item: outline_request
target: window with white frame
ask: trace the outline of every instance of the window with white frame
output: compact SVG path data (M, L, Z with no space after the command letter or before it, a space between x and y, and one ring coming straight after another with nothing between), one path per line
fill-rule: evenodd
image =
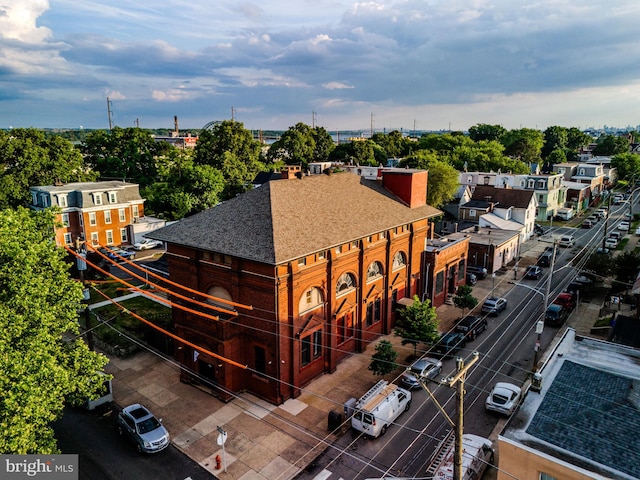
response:
M395 270L399 269L406 266L407 263L405 254L402 252L397 252L394 256L393 258L392 269Z
M527 188L529 188L533 189L535 186L535 180L533 179L529 179L528 181Z
M111 212L110 210L106 210L105 212L104 210L104 218L105 224L110 224L111 222Z
M126 222L126 211L124 208L120 208L119 210L118 208L119 220L121 222Z
M69 225L69 214L67 213L63 213L62 216L61 215L63 225L68 227Z
M68 206L67 196L66 194L62 195L63 194L59 195L58 196L58 202L59 206L64 207Z
M106 237L107 245L111 245L114 243L113 236L113 231L111 230L107 230L105 231Z
M95 205L102 205L102 194L100 193L94 193L93 196Z
M128 241L128 233L127 228L121 228L120 231L121 242L123 243L127 243Z
M132 208L133 216L134 218L138 218L139 216L139 206L137 205L133 205Z
M92 244L92 245L97 246L99 243L99 239L98 232L91 232L90 236Z
M71 245L72 243L72 234L70 233L65 233L64 236L64 241L65 245Z
M301 313L311 310L322 305L324 301L322 291L316 287L312 287L305 292L300 299L299 305L298 312Z
M117 203L117 201L116 192L110 192L108 193L109 203Z
M89 215L89 225L91 226L95 226L97 225L96 214L95 212L90 212Z
M469 212L469 216L472 217L476 217L476 210L474 209L470 209Z

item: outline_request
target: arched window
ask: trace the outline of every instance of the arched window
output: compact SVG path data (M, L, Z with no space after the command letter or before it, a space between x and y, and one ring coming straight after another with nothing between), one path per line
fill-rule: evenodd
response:
M379 277L383 276L383 271L381 263L376 261L376 262L371 263L367 271L367 282L374 280Z
M405 254L402 252L397 252L394 256L392 265L392 269L395 270L406 266L407 263Z
M207 292L208 295L224 300L233 301L233 300L228 290L223 287L217 286L212 286ZM228 310L235 310L235 307L226 303L222 302L212 298L207 298L207 302L218 307Z
M302 313L317 307L323 304L323 298L322 291L316 287L312 287L303 294L300 300L298 312Z
M340 295L345 293L349 290L355 288L355 278L352 274L348 273L343 273L338 279L336 285L336 295Z

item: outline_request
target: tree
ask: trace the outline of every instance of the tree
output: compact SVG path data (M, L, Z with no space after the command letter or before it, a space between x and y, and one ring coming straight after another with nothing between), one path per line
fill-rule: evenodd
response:
M77 317L83 296L81 284L70 278L64 252L57 248L51 241L55 218L51 211L35 212L20 207L14 210L0 210L0 406L0 452L14 454L57 453L57 448L51 423L62 416L65 401L78 404L100 392L104 379L99 372L109 360L104 356L90 351L79 335Z
M156 181L157 169L156 163L158 158L169 153L174 147L166 142L157 142L148 131L134 127L125 128L115 127L109 131L100 130L89 133L81 146L86 162L91 168L99 173L102 179L116 179L136 183L143 187L150 185Z
M65 182L94 180L97 176L92 172L87 172L81 153L72 143L57 136L45 136L43 132L36 129L13 129L9 132L0 130L0 208L11 208L28 205L31 201L29 190L31 186L51 185L58 181Z
M413 296L414 303L398 311L398 316L394 330L395 335L403 338L403 343L410 343L414 345L414 355L416 354L417 342L431 343L435 342L439 339L440 335L438 331L438 322L435 308L431 306L430 302L428 299L423 302L420 301L418 295Z
M633 251L625 252L614 257L614 272L618 281L624 284L632 284L636 278L640 269L640 254Z
M541 157L541 152L544 142L544 138L543 133L538 130L530 129L511 130L502 137L501 142L505 146L504 154L515 157L526 163L535 163L540 161Z
M372 356L372 360L368 368L370 370L376 375L383 376L392 372L398 367L395 361L397 357L397 352L393 349L393 345L387 340L382 340L375 346L375 352Z
M363 140L356 140L351 142L338 145L330 154L329 160L335 162L342 162L352 164L378 166L386 164L386 151L376 143L369 139Z
M597 139L595 148L593 150L593 154L599 156L611 156L621 154L629 153L629 141L627 137L622 137L608 134L604 134Z
M453 298L454 305L458 308L462 309L462 316L464 316L466 309L473 309L478 303L478 299L472 295L472 287L468 285L460 285L457 290L456 294Z
M194 156L194 164L199 165L207 165L222 172L226 185L222 197L223 201L251 188L251 183L257 174L265 168L260 159L261 146L249 130L245 129L242 123L230 120L225 120L214 126L212 130L204 130L200 133Z
M387 134L381 133L374 133L371 140L381 147L385 152L386 158L396 158L406 156L410 151L411 145L413 142L404 137L400 131L394 130Z
M483 140L495 141L499 141L506 132L507 130L500 125L479 124L473 126L469 128L469 136L473 141L477 142Z
M568 140L568 132L566 128L558 126L550 126L543 132L544 138L544 143L541 152L542 159L546 159L553 152L557 150L563 151L567 148Z
M418 150L405 159L400 162L400 167L414 168L428 170L427 199L427 203L437 208L451 200L459 186L458 179L458 171L451 165L443 161L439 161L435 152L424 150Z
M611 160L611 166L617 168L618 177L621 179L631 179L631 177L640 175L640 155L631 153L621 153L613 156Z

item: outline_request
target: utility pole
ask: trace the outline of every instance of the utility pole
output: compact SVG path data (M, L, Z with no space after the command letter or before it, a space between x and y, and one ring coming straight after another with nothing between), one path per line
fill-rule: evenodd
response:
M85 271L87 267L86 260L86 248L80 238L76 238L76 251L82 259L79 258L76 260L81 282L83 287L83 291L85 307L83 314L86 332L86 339L89 350L93 350L93 339L89 308L89 299L90 297L88 288L86 286Z
M107 97L107 107L108 117L109 129L111 132L112 128L112 119L111 102L109 99L109 97Z
M607 203L607 209L605 217L605 224L604 233L602 241L602 251L605 252L605 244L608 232L608 227L611 202L611 194L610 191L608 196Z
M467 372L479 359L479 353L474 351L470 360L465 364L464 360L460 357L456 358L456 366L457 370L455 376L444 378L440 383L451 388L456 387L456 422L451 419L432 393L427 387L425 378L416 377L421 386L433 400L437 407L445 417L451 425L455 427L455 447L454 470L454 480L463 480L463 438L464 426L463 422L464 418L464 396L465 392L464 387Z
M546 311L549 305L549 299L551 284L555 262L556 250L556 242L554 241L548 276L545 288L543 310L543 319L536 323L536 330L537 337L534 349L534 353L532 369L532 373L535 374L537 370L537 366L539 357L539 352L541 348L541 336L544 326L544 316L546 315Z
M314 130L316 125L317 113L314 111L312 111L312 127Z
M231 118L232 122L235 121L235 110L233 106L231 108Z

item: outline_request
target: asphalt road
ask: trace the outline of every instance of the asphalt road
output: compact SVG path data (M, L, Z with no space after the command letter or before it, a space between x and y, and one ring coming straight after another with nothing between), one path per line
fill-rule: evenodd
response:
M170 480L209 480L217 478L186 456L172 445L161 452L153 454L138 454L131 440L118 434L115 409L109 414L105 413L107 409L91 411L80 408L67 407L61 420L57 421L53 426L61 453L72 454L79 454L79 480L153 480L157 479Z

